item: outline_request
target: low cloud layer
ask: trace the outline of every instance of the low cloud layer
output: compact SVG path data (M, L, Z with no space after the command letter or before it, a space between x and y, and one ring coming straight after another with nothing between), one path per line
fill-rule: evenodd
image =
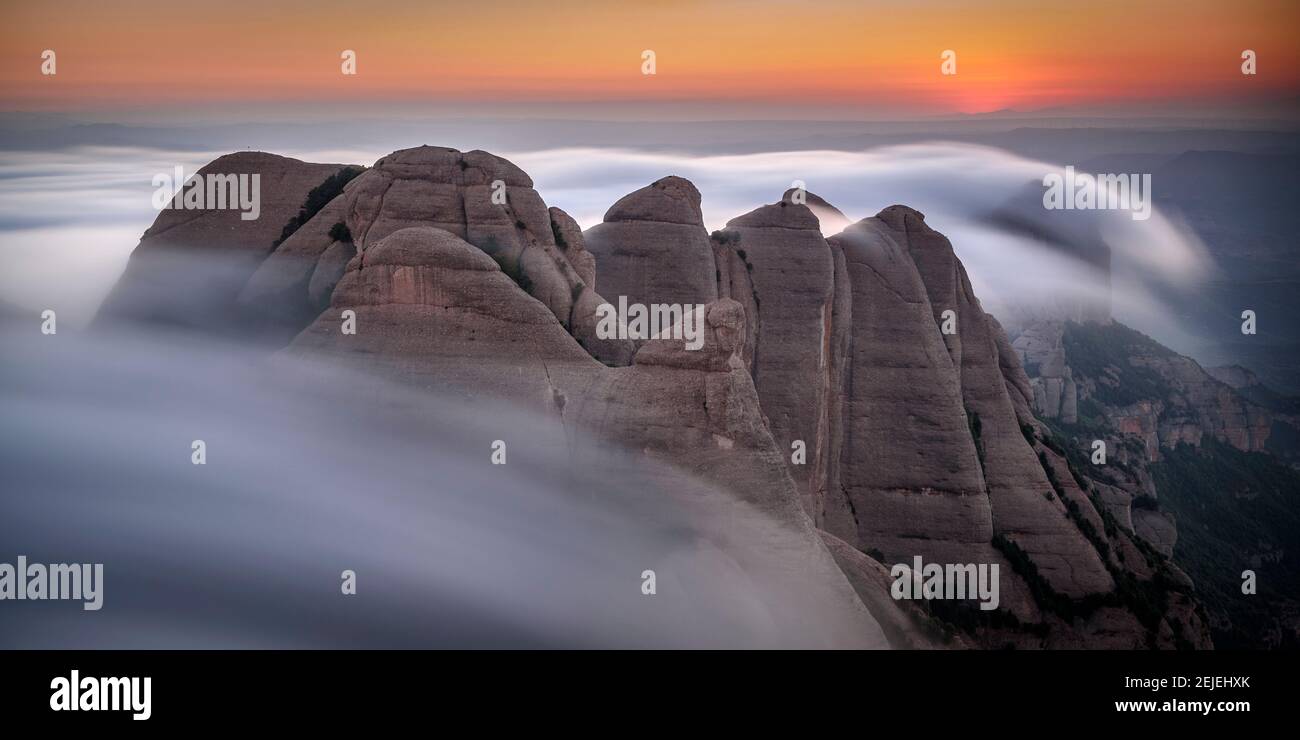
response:
M280 356L268 359L254 348L203 341L158 329L114 327L46 336L0 318L0 340L13 353L0 367L0 459L8 494L0 498L0 562L103 563L102 610L56 600L13 602L0 609L0 648L281 648L572 647L855 648L871 644L861 627L871 622L856 599L827 600L828 585L782 559L808 547L810 531L789 528L692 476L648 457L626 455L572 430L557 436L553 421L479 399L475 404ZM342 592L344 570L356 574L356 596ZM503 466L490 462L497 439L507 444ZM193 440L204 441L204 465L193 464ZM647 570L654 573L654 594L646 594Z
M857 152L823 150L714 156L700 156L610 148L576 148L499 152L529 172L546 201L569 212L584 228L599 223L606 209L621 196L671 173L691 179L702 192L706 226L711 230L762 204L774 202L797 180L857 221L897 202L925 212L929 224L950 237L986 307L1001 316L1019 306L1074 300L1110 301L1116 316L1177 346L1182 332L1154 296L1163 288L1190 289L1212 272L1203 247L1191 233L1156 210L1149 220L1136 221L1123 211L1046 211L1041 202L1042 178L1062 168L989 147L948 142L883 147ZM152 176L181 164L189 173L221 153L173 152L149 149L91 148L12 155L0 170L0 249L10 268L0 280L0 298L33 309L55 307L73 325L88 320L156 213L151 206ZM283 151L304 160L370 164L389 149ZM1111 281L1088 255L1103 247L1111 251Z

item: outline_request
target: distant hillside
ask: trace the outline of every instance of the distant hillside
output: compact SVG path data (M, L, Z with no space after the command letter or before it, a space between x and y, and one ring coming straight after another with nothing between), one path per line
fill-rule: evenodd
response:
M1173 560L1194 582L1217 648L1296 647L1300 629L1300 472L1290 466L1300 434L1291 415L1261 403L1205 372L1199 365L1120 323L1088 324L1043 322L1015 339L1036 390L1053 383L1075 395L1061 400L1036 391L1037 406L1054 400L1050 408L1038 408L1078 469L1099 491L1119 520L1154 547L1172 555ZM1257 574L1258 594L1242 594L1242 573L1250 569ZM1243 384L1254 380L1246 370L1216 370L1215 374ZM1092 464L1093 440L1105 441L1108 455L1104 465Z

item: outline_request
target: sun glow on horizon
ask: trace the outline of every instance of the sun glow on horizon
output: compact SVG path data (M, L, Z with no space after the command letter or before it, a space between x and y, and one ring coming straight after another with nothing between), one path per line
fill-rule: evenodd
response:
M0 94L11 109L62 110L208 102L277 101L527 101L604 100L612 103L686 100L873 106L933 113L971 113L1107 102L1176 99L1292 99L1300 88L1300 54L1292 40L1300 5L1263 0L1246 0L1232 5L1204 0L1140 3L1100 0L1084 10L1011 0L974 7L956 2L901 4L825 3L815 9L728 0L631 8L564 0L543 7L511 1L455 8L404 0L377 2L360 13L352 4L232 0L219 8L195 4L161 16L153 3L131 0L108 4L78 0L62 4L26 4L8 9L9 21L0 32ZM1241 75L1239 54L1248 47L1260 55L1258 75ZM357 50L358 74L341 75L339 56L343 49ZM58 51L58 75L40 74L41 50ZM957 75L940 75L940 51L957 51ZM657 52L657 74L641 75L641 50Z

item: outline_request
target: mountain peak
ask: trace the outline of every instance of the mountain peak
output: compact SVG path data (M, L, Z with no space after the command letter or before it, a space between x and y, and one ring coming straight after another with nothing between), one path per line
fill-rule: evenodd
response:
M605 222L634 221L650 221L703 226L700 191L689 180L676 176L667 176L656 181L619 199L607 211L604 218Z

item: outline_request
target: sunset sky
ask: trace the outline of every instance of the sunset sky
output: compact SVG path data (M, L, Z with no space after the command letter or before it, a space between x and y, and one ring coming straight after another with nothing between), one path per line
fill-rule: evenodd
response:
M1209 0L1046 2L1042 0L982 3L947 0L806 3L762 0L619 2L485 0L444 4L427 0L358 2L235 0L213 2L74 1L8 3L0 30L0 100L4 110L79 111L188 105L249 106L311 102L345 107L355 103L548 103L597 100L611 105L687 101L704 106L740 103L765 105L776 115L787 106L871 106L902 113L934 115L1079 106L1120 106L1186 101L1212 106L1293 99L1300 88L1300 51L1296 43L1300 4L1292 0ZM340 51L355 49L359 68L355 78L340 74ZM947 48L957 52L958 74L940 75L940 53ZM1258 52L1258 75L1251 77L1240 72L1242 49ZM39 73L44 48L57 52L57 75ZM656 51L657 75L641 74L641 52Z

